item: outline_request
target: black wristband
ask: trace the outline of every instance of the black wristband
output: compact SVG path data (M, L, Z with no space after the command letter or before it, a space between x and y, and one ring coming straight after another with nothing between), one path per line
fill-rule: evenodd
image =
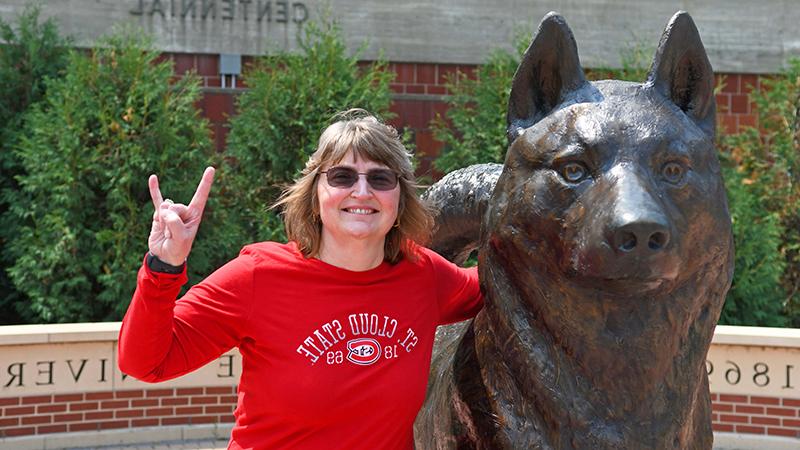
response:
M146 259L146 263L150 270L156 272L170 274L181 274L185 267L185 262L179 266L175 266L167 263L163 261L153 254L148 252Z

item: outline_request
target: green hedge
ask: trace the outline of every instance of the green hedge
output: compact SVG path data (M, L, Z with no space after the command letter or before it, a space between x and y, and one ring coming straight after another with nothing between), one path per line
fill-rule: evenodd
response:
M148 174L157 173L162 181L162 193L178 201L189 201L204 167L210 164L213 153L206 122L200 118L194 104L200 98L198 80L188 76L172 84L173 71L171 62L156 62L157 55L147 40L135 37L135 32L123 32L99 42L97 48L89 53L71 52L65 78L47 81L47 97L27 112L15 154L24 170L18 181L21 189L10 196L9 215L21 225L8 248L14 262L9 271L12 281L28 299L15 305L27 322L60 322L118 320L126 308L135 286L135 274L147 249L146 241L153 213L147 186ZM190 270L195 281L231 256L229 246L212 202L206 212L203 230L214 232L214 240L199 236L193 252Z
M749 127L737 134L725 137L721 141L724 152L729 155L729 166L736 171L730 180L740 180L740 189L747 189L752 202L761 213L761 217L753 217L753 223L741 223L737 226L751 228L742 232L743 240L737 242L737 273L732 291L735 296L740 284L740 273L744 270L758 270L763 276L751 275L752 283L771 284L776 275L780 283L780 289L764 286L755 293L740 296L737 301L748 303L746 307L737 307L737 322L752 325L779 325L783 323L793 327L800 327L800 58L791 59L783 72L773 77L760 77L761 86L751 92L750 98L757 108L758 128ZM743 238L763 240L777 233L777 246L757 246ZM774 312L783 310L783 314L779 319Z
M70 40L61 36L54 20L40 21L38 7L27 7L12 25L0 20L0 55L0 312L0 324L17 323L23 319L14 305L25 302L25 296L11 282L6 270L14 261L8 250L8 245L18 234L18 221L7 213L11 197L18 189L16 178L23 174L22 164L14 151L19 139L19 131L24 125L24 113L30 106L43 98L46 90L46 81L60 78L67 64L67 50Z

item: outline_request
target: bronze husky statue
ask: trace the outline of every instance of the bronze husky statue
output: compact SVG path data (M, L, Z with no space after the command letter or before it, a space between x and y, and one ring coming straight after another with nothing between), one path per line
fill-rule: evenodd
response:
M646 82L586 81L579 62L575 40L563 18L552 12L544 18L515 75L508 107L509 147L504 165L478 165L451 174L432 187L426 196L440 210L434 248L453 259L461 260L477 245L480 276L486 299L485 309L471 322L440 334L433 363L428 397L415 425L417 449L706 449L712 448L709 389L704 362L732 275L733 249L730 218L714 142L715 110L712 69L691 16L681 11L671 19L662 36Z

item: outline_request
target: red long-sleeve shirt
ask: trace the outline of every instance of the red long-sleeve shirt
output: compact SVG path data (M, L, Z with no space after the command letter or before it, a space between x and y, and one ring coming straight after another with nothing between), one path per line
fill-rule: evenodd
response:
M122 371L143 381L158 382L179 376L206 364L234 346L239 348L243 362L230 449L413 449L412 424L424 399L435 327L473 317L482 305L476 269L460 269L429 250L421 248L417 261L405 259L394 265L385 262L369 271L353 272L302 255L293 244L260 243L245 247L239 256L190 289L179 301L175 299L187 276L151 272L145 265L139 271L137 288L122 325L119 342L119 366Z

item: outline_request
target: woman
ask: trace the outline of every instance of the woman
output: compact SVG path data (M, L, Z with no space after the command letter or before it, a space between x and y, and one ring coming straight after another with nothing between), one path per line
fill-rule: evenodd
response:
M301 176L277 204L282 205L289 244L266 242L246 246L238 257L189 290L181 299L174 301L185 279L185 264L212 184L214 169L207 169L189 206L162 200L155 175L148 182L156 210L149 240L149 253L139 273L137 288L120 331L119 364L122 371L144 381L155 382L177 377L200 367L236 345L244 359L230 449L413 449L412 424L424 398L436 325L472 318L483 305L475 270L461 269L421 246L430 231L432 219L416 195L411 162L394 129L369 115L336 122L324 131Z

